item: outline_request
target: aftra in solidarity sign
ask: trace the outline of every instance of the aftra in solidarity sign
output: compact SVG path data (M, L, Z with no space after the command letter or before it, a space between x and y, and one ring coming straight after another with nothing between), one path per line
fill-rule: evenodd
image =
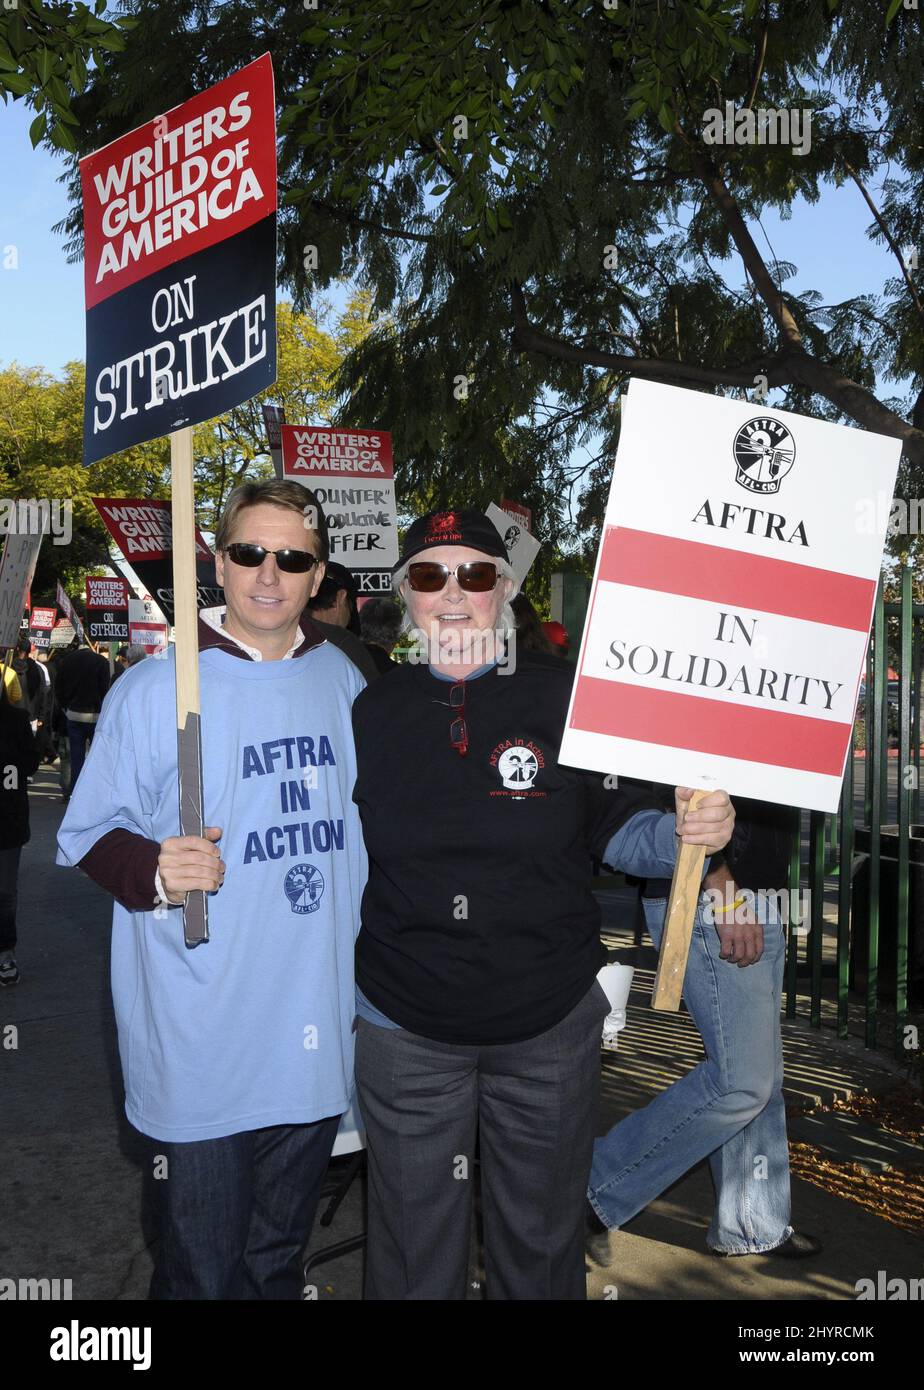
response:
M901 442L860 430L686 390L633 379L623 409L619 448L561 757L567 763L632 776L829 811L837 810L879 574L885 526L862 534L856 526L857 500L894 488Z
M87 383L84 430L84 463L89 464L116 451L215 416L268 387L275 379L275 267L276 199L275 115L271 59L267 54L209 90L81 160L86 253Z

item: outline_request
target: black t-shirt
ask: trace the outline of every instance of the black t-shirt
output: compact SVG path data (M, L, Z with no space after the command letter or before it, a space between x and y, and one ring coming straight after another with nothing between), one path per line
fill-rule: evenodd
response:
M557 764L573 675L572 668L535 663L520 651L515 673L494 669L465 682L468 753L464 758L451 746L450 684L433 675L427 666L404 665L361 692L352 706L359 769L354 799L359 806L370 863L357 948L357 983L373 1005L398 1025L432 1039L451 1043L486 1044L525 1040L552 1027L569 1013L591 986L605 955L600 940L600 912L590 888L590 856L601 856L614 832L638 810L657 808L650 788L623 782L609 791L602 776Z

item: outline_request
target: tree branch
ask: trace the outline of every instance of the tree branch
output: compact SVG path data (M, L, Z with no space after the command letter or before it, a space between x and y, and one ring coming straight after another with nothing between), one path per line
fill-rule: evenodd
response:
M746 105L746 109L750 110L753 106L760 80L763 71L767 50L769 27L769 0L765 0L764 13L764 25L759 53L750 91Z
M409 231L404 229L386 227L371 219L363 217L337 205L316 197L308 199L312 206L338 220L397 239L427 243L433 241L433 236Z
M674 383L686 381L694 385L753 387L755 374L767 375L768 387L790 384L792 377L788 369L789 353L785 351L738 367L713 368L661 358L643 358L585 347L557 337L535 327L529 320L522 286L515 283L511 288L514 329L513 338L514 346L521 351L532 351L563 360L625 372L647 379Z
M890 248L898 261L904 279L907 285L920 316L924 319L924 306L902 257L899 248L892 237L886 224L867 189L854 168L846 158L843 164L861 192Z

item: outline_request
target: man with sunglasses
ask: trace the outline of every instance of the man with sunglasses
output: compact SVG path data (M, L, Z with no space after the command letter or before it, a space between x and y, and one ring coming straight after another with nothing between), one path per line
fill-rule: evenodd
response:
M367 1132L368 1177L367 1299L462 1299L466 1294L476 1137L479 1141L487 1294L492 1299L577 1299L585 1297L583 1213L595 1128L602 1023L611 1005L595 977L604 961L599 909L591 892L591 854L637 875L673 872L678 826L685 841L719 849L730 837L734 815L725 792L711 793L694 813L686 810L692 791L677 789L677 816L661 814L650 788L608 785L603 777L558 764L571 684L571 669L522 649L512 663L514 576L502 538L485 515L462 509L429 514L410 526L393 580L424 650L424 662L403 665L365 690L353 706L358 768L356 791L370 863L357 950L357 1093Z
M178 835L174 652L126 671L107 696L92 747L59 833L59 864L77 864L113 895L112 983L129 1121L151 1140L149 1157L160 1232L150 1296L173 1299L299 1299L301 1264L339 1120L350 1099L354 1005L352 959L366 868L357 813L350 799L356 771L349 707L364 682L356 669L304 614L323 575L329 549L325 524L314 495L293 481L244 483L231 494L216 534L216 564L227 605L199 614L205 836ZM181 909L187 892L208 891L210 940L193 950L185 948Z

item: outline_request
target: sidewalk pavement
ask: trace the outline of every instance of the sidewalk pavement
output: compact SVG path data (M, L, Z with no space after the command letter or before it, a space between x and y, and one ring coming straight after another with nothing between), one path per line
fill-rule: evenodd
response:
M4 1175L4 1217L0 1233L0 1278L71 1279L74 1299L142 1299L146 1296L152 1266L149 1219L143 1207L144 1147L124 1117L122 1087L108 977L110 899L78 871L54 867L55 833L63 812L55 770L43 765L30 791L33 837L22 856L19 915L21 985L0 991L0 1170ZM764 1257L720 1260L708 1255L703 1242L713 1202L708 1167L703 1163L621 1231L611 1234L611 1268L589 1272L590 1297L641 1300L854 1299L856 1281L886 1270L888 1277L920 1278L924 1270L924 1243L852 1204L797 1179L793 1180L794 1225L821 1238L825 1251L814 1260L791 1263ZM602 1131L689 1068L702 1053L687 1015L653 1015L648 1004L653 952L642 955L618 1053L603 1053ZM798 1023L784 1023L788 1097L795 1103L881 1087L896 1079L889 1061L847 1047ZM362 1253L354 1253L317 1267L310 1276L318 1300L360 1298ZM312 1252L362 1231L362 1184L354 1182L329 1229L315 1228ZM603 894L606 939L610 945L632 943L632 895L616 891ZM469 1297L482 1296L475 1248Z

